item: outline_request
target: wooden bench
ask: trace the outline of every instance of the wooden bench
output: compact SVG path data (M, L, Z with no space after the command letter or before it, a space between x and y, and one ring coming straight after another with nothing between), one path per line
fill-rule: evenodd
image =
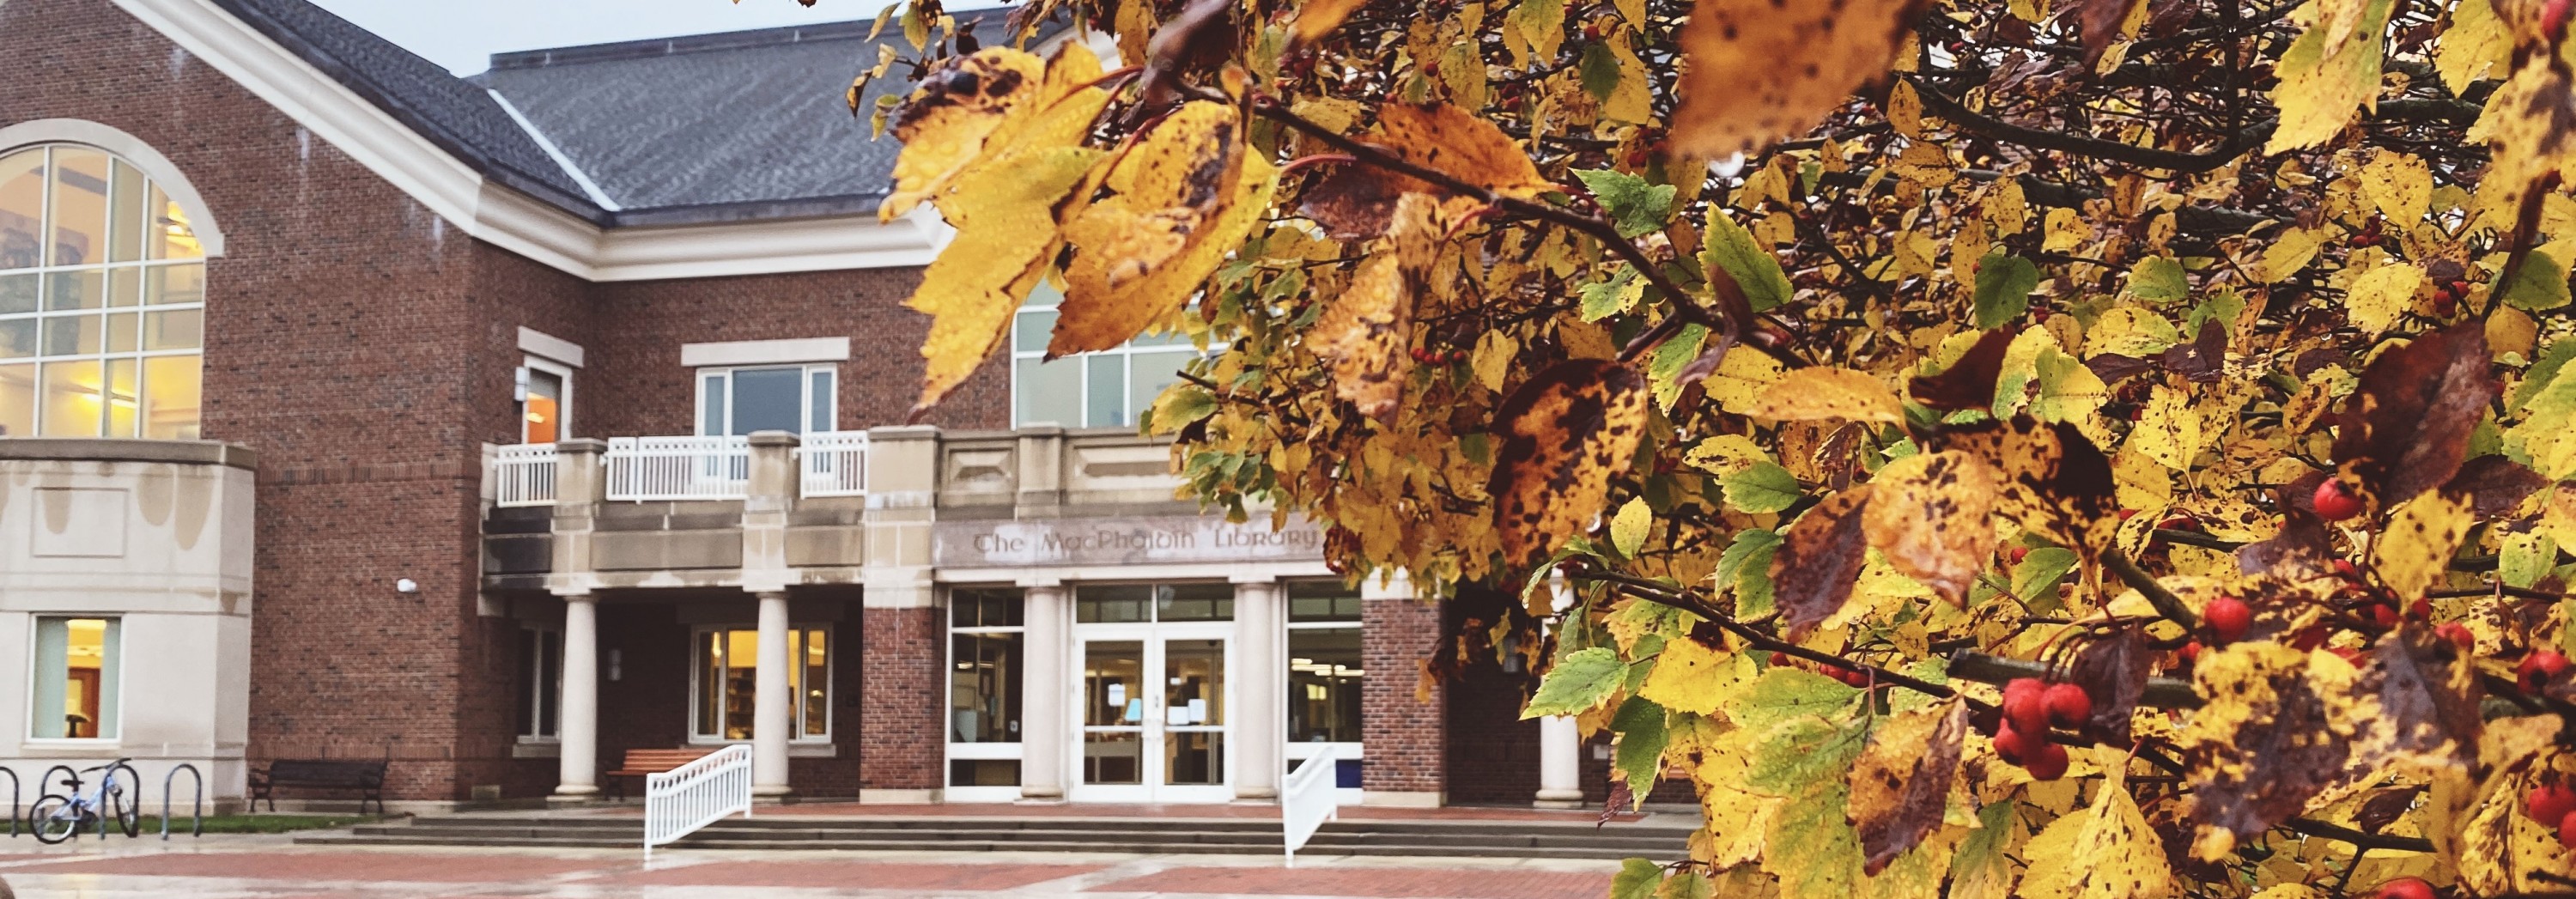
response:
M276 787L352 790L360 791L359 813L364 814L367 802L375 802L379 814L386 813L382 790L388 764L386 760L321 760L283 759L271 762L266 770L251 772L250 779L253 806L262 798L268 799L270 812L276 811L273 792Z
M604 772L603 776L609 779L607 786L612 798L625 799L623 778L642 778L650 774L668 772L714 752L719 747L684 747L685 748L637 749L627 750L618 769Z

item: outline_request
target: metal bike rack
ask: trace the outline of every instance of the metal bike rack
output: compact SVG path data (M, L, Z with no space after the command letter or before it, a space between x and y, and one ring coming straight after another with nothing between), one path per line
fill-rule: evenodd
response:
M47 768L38 781L38 803L41 803L56 772L61 772L66 778L67 783L74 785L74 789L67 792L77 794L78 772L69 765L57 764ZM38 826L32 819L28 823L31 830Z
M6 773L11 783L11 802L8 811L10 837L13 838L19 835L20 825L19 816L20 802L22 798L22 787L18 774L12 769L0 766L0 773Z
M166 842L169 838L172 804L172 788L176 774L183 770L191 775L194 788L194 798L192 806L192 837L202 837L203 785L202 773L192 764L182 763L175 766L165 775L163 812L161 826L161 838Z

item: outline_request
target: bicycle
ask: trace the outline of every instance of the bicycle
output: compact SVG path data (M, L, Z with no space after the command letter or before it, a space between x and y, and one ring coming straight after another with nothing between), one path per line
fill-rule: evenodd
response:
M140 794L129 804L125 792L125 783L141 784L139 774L129 763L131 759L119 759L113 762L75 771L66 769L63 778L64 792L43 794L27 811L27 823L40 843L56 844L72 838L83 828L101 823L102 818L112 818L129 839L140 834ZM96 789L86 796L82 791L83 783L80 774L103 772Z

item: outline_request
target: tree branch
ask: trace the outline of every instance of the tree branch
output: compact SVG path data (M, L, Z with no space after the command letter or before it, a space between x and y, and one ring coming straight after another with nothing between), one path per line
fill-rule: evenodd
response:
M2176 595L2162 587L2154 578L2116 549L2102 555L2101 561L2105 568L2129 586L2139 591L2160 615L2190 630L2198 627L2197 617Z

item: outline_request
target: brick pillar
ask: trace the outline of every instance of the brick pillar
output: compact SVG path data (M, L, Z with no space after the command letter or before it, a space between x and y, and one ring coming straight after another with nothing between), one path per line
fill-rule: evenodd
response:
M937 801L944 782L942 767L946 749L942 721L946 700L941 688L943 654L939 610L927 605L881 606L879 592L872 589L863 612L861 653L863 701L860 706L860 793L862 802L921 803Z
M1417 698L1421 661L1439 637L1441 618L1438 604L1418 598L1405 575L1397 574L1383 581L1374 574L1363 582L1363 704L1364 804L1423 807L1443 805L1445 797L1445 687L1434 686L1425 700Z

